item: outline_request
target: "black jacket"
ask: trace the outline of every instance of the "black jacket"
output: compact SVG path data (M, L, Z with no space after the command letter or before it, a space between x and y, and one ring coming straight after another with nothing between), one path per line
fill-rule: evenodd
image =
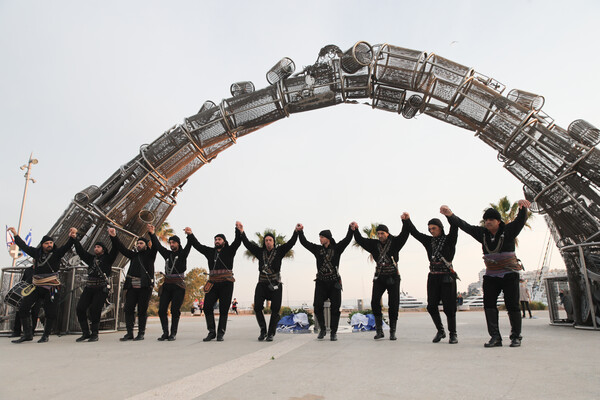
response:
M14 239L16 244L24 251L33 258L34 275L43 274L49 274L59 272L62 257L70 250L73 245L73 239L70 237L66 244L60 247L54 246L52 252L48 253L44 253L42 246L37 247L28 246L24 241L17 234Z
M118 254L117 246L113 245L110 251L99 256L86 252L78 240L74 240L75 249L78 255L88 266L88 276L91 277L98 278L110 277L112 270L112 266Z
M527 213L528 209L525 207L521 207L515 219L511 222L507 224L500 222L500 227L494 236L486 227L471 225L461 219L454 214L447 219L452 223L458 225L459 228L470 235L476 240L482 244L482 249L484 254L500 252L515 252L515 239L523 228L527 219ZM503 243L498 250L496 250L500 241Z
M113 247L117 247L119 251L127 258L130 259L130 263L124 287L126 289L130 288L131 282L130 277L137 277L141 279L141 287L152 287L154 282L154 264L157 252L157 248L147 248L143 251L139 252L128 249L124 246L116 236L114 237L111 236L111 240Z
M209 270L214 270L227 269L232 270L234 258L238 248L241 244L241 233L237 228L235 231L235 239L230 245L226 245L220 250L200 244L193 234L188 235L188 242L191 242L193 247L207 258Z
M265 264L265 258L269 257L273 251L276 252L270 265L270 270L274 273L280 272L282 261L286 254L290 251L297 241L298 236L298 232L295 230L290 240L284 244L278 246L271 250L271 252L267 251L265 247L261 247L249 240L244 231L242 234L242 240L245 247L258 259L259 267L259 271L262 272Z
M188 239L185 247L180 246L177 252L165 248L160 242L155 234L149 234L152 242L152 247L156 249L166 261L165 270L165 274L184 274L187 268L187 258L191 249L192 244L188 237Z
M409 231L407 226L403 224L403 228L398 236L389 235L387 240L391 240L390 248L386 254L398 264L398 256L400 251L405 244L409 236ZM380 241L377 239L364 238L358 229L354 231L354 238L360 246L372 255L376 263L377 263L380 258L379 245Z
M332 242L328 248L326 248L322 245L318 245L310 242L306 239L303 231L299 231L299 238L302 245L315 256L317 269L317 279L319 279L319 271L321 271L325 263L323 250L333 250L333 255L331 258L331 263L334 267L339 268L340 260L341 255L352 239L352 234L353 232L349 226L346 237L338 243Z
M451 262L454 258L456 247L458 231L458 226L448 218L450 225L450 232L446 235L444 243L439 253L440 259L433 260L433 247L432 249L433 236L425 234L419 232L410 219L406 220L403 220L403 225L407 226L410 234L422 244L426 248L429 262L441 262L441 257L443 257L446 261Z

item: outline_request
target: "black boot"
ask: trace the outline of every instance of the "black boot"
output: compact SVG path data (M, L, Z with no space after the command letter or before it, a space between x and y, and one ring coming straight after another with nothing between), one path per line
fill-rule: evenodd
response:
M446 336L444 328L442 327L440 330L439 328L435 336L432 341L433 343L437 343L441 341L441 339L445 338Z
M99 340L99 337L97 332L92 332L88 340L88 342L95 342Z
M326 328L321 328L318 335L317 339L321 340L322 339L326 336Z
M256 310L255 308L255 316L260 329L260 334L258 338L259 341L263 341L267 336L267 328L266 323L262 309L260 310Z
M260 332L258 339L260 341L264 341L267 336L267 332L266 328L262 328L262 326Z
M169 337L169 336L168 332L162 332L164 333L160 336L162 337L157 338L158 341L164 341L168 339Z
M502 347L502 340L499 329L498 314L498 309L484 309L485 313L488 332L491 338L488 343L484 343L484 347L488 348L493 347Z
M44 327L44 331L42 336L38 341L38 343L45 343L49 341L49 338L54 321L47 318Z
M333 341L337 341L337 333L333 331L331 331L330 334L330 340Z
M32 329L31 319L29 318L21 318L21 320L23 335L18 339L12 341L12 343L20 343L33 340Z
M219 329L217 335L217 341L224 341L224 337L225 331L224 329Z
M139 316L138 319L138 333L136 337L135 336L134 341L139 341L144 340L145 331L147 319L147 316Z
M375 316L376 328L376 334L374 337L375 341L376 340L384 338L383 327L382 329L383 317L381 316Z
M125 315L126 329L127 333L121 338L118 340L123 341L124 341L134 340L133 331L135 319L135 315L134 314L126 313Z
M272 342L274 338L274 335L268 334L266 338L267 343L268 342Z
M395 334L396 332L397 320L390 320L390 337L389 339L393 341L397 340L397 338Z
M450 332L450 336L449 341L450 344L457 344L458 342L457 337L457 333L455 332Z
M215 331L216 333L214 315L205 314L205 318L207 326L208 331L208 335L202 340L205 342L211 341L217 337Z
M511 341L510 347L520 347L522 338L521 333L522 324L522 320L520 316L520 312L516 311L509 311L508 313L511 326L511 333L510 337Z
M269 322L268 330L267 335L267 340L270 336L271 340L268 341L272 341L276 333L277 323L279 322L280 316L279 314L271 314L271 316Z
M178 327L180 316L172 316L171 327L171 333L168 337L168 341L174 341L176 340L176 336L178 331Z
M83 332L81 336L75 340L77 341L75 342L82 342L89 339L91 336L89 332L89 331L87 332Z

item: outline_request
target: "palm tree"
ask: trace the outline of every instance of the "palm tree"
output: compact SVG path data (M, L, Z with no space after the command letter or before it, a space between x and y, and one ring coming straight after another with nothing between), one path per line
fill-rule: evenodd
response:
M258 239L258 243L254 241L251 241L261 247L264 246L264 238L267 233L272 234L275 238L275 247L286 243L287 241L285 240L286 236L278 234L275 229L267 228L262 232L256 232L255 234ZM244 253L245 257L250 259L254 261L256 258L248 249ZM283 258L294 258L294 250L289 250Z
M511 203L507 195L498 200L498 204L490 203L490 207L496 210L500 213L502 219L505 223L509 223L513 221L516 217L518 213L519 209L518 202ZM530 218L532 218L533 214L530 210L527 213L527 220L524 226L531 229L531 225L529 223ZM479 225L483 226L485 221L481 220ZM518 246L518 240L519 239L515 238L515 245Z
M376 222L377 223L371 223L371 225L363 228L362 231L366 236L369 239L377 239L376 227L381 224ZM364 249L355 241L354 240L353 247L357 247L364 251ZM371 254L367 257L369 261L374 262L373 256Z
M174 230L171 227L169 223L165 220L156 230L155 234L159 240L165 243L168 243L168 239L175 234Z

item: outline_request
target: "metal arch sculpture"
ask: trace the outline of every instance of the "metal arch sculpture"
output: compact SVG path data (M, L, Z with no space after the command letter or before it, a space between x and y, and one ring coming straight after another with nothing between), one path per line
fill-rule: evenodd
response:
M593 298L600 284L600 267L593 262L600 253L600 196L600 153L596 147L600 140L600 131L583 120L574 121L564 130L541 110L545 100L542 96L516 89L503 96L505 86L496 80L436 54L403 48L387 44L372 46L365 42L359 42L345 52L333 44L320 50L316 63L295 74L295 62L285 57L266 73L269 86L256 91L252 82L235 82L230 89L232 96L217 104L207 101L198 112L171 128L149 145L143 145L135 158L121 167L101 186L90 186L78 194L50 232L61 242L66 239L69 226L77 226L84 235L83 244L89 247L97 240L106 240L106 225L116 226L123 241L131 244L137 236L145 233L147 222L162 223L176 204L176 196L191 175L237 141L241 137L292 114L370 98L372 108L398 113L407 118L423 114L474 132L477 137L498 152L498 160L522 183L526 198L534 202L534 211L544 213L566 264L578 324L597 326L596 315L598 307ZM116 266L122 267L126 260L120 258Z

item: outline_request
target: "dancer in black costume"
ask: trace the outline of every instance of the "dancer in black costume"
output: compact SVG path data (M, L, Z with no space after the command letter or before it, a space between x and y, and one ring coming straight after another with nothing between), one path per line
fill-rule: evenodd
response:
M371 254L376 263L376 268L373 280L373 286L371 300L371 306L376 324L376 334L373 338L376 340L384 338L383 327L383 316L381 304L382 295L386 290L388 293L388 308L390 332L390 340L396 340L396 331L398 315L400 294L400 283L401 279L397 265L399 252L405 244L409 234L407 227L403 226L401 233L397 236L390 235L388 226L381 224L376 227L376 232L379 239L371 239L365 238L361 235L356 222L353 222L354 230L354 237L356 241L360 246Z
M191 228L186 227L185 231L192 246L207 258L209 270L209 278L204 287L205 296L204 303L204 308L208 334L202 341L210 341L215 338L219 341L223 341L226 330L229 307L231 303L234 285L235 280L233 276L233 263L235 255L241 243L241 233L240 228L244 229L239 221L236 223L235 238L230 246L223 234L217 234L214 238L215 247L210 247L200 244L193 234ZM215 331L214 306L218 299L219 303L219 316L218 331Z
M254 310L257 321L260 328L260 333L258 340L272 341L275 335L277 324L280 318L279 312L281 307L282 300L283 286L280 273L282 260L285 256L293 247L297 241L299 225L297 225L291 238L289 241L279 246L275 246L275 236L270 233L266 233L263 239L263 246L261 247L249 240L240 224L242 235L242 241L244 245L258 261L259 267L259 280L255 288L254 301ZM268 330L263 312L265 301L271 301L271 315L269 323Z
M409 213L403 213L401 217L404 225L408 226L410 234L425 247L429 262L429 272L427 282L427 309L437 329L437 333L432 341L436 343L441 341L446 336L438 308L441 299L443 306L443 310L447 318L449 334L449 344L458 344L456 328L457 291L456 282L457 276L451 263L454 258L458 231L457 224L451 224L449 234L445 234L442 222L437 218L431 219L428 223L428 230L431 235L421 234L411 221Z
M324 230L319 233L320 245L314 244L308 241L304 236L302 224L298 224L297 228L301 244L315 256L317 267L317 273L315 281L314 310L320 329L318 339L323 339L326 334L326 329L324 315L324 304L325 300L329 299L331 303L331 314L330 341L336 341L340 315L342 283L339 268L340 259L341 255L352 239L353 230L349 225L347 235L340 243L336 243L333 238L330 230Z
M109 284L109 278L112 272L112 266L118 254L118 249L113 237L111 237L112 247L110 252L104 243L98 241L94 245L94 253L88 253L82 246L79 241L75 239L74 243L76 251L79 256L88 266L87 272L88 276L85 287L80 297L76 307L76 312L82 331L82 335L75 342L81 342L85 340L92 342L98 341L99 326L102 309L108 295L110 289ZM87 313L89 309L91 327L88 323Z
M450 221L482 244L483 258L487 269L483 278L484 308L488 331L491 338L485 347L502 347L502 338L499 330L497 301L500 291L504 292L504 299L511 326L510 347L519 347L521 343L521 328L522 322L519 307L519 271L523 269L515 254L515 240L526 223L530 202L526 200L518 200L519 210L516 219L507 224L503 223L500 213L492 208L487 209L483 215L484 226L470 225L458 217L446 206L441 206L441 211Z
M180 310L184 300L185 294L185 272L187 268L187 258L191 249L191 243L189 238L185 247L181 248L181 241L179 237L175 235L168 239L170 250L163 247L155 234L155 227L152 225L148 225L148 231L151 239L152 245L161 255L165 260L165 274L164 281L159 291L160 300L158 314L160 319L163 332L162 336L157 339L160 341L174 341L176 338L181 312ZM169 304L171 304L171 330L169 334L168 317L167 315Z
M33 291L22 299L19 309L23 331L23 336L19 339L11 341L15 344L33 340L33 332L31 312L33 305L42 300L46 321L44 327L44 332L38 343L48 342L51 331L57 317L60 285L59 272L62 257L70 250L78 230L70 227L69 238L66 244L60 247L56 246L52 237L45 235L40 242L38 247L29 247L17 233L14 227L7 229L13 234L16 245L33 258L34 275L32 281L35 287Z
M110 227L109 234L113 243L124 256L131 260L123 288L125 291L125 302L124 309L127 333L124 337L119 340L123 341L134 340L138 341L144 339L147 317L147 311L154 284L154 264L157 252L155 248L149 246L149 240L140 237L136 240L135 251L127 249L116 236L116 230ZM135 312L136 304L138 315L138 334L134 338L133 333L135 318Z

